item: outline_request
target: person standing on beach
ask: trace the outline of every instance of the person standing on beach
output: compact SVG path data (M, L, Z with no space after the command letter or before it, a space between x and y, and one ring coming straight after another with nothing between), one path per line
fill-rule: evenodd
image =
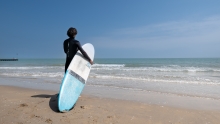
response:
M67 34L69 38L64 41L63 45L64 51L66 54L65 70L65 74L67 70L67 69L70 64L71 61L77 52L79 49L80 51L83 55L90 63L92 66L93 62L87 54L83 49L81 46L80 42L77 40L75 40L76 34L77 36L77 32L76 28L70 27L67 32Z

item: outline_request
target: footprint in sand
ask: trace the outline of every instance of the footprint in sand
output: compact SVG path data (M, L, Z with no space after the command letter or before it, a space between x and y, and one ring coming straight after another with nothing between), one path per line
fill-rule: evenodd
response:
M113 118L113 116L107 116L107 118Z
M29 106L25 103L21 104L20 103L20 107L25 107Z
M49 123L51 124L53 121L49 118L50 119L46 119L46 121L44 122Z
M85 109L85 106L80 106L81 109Z

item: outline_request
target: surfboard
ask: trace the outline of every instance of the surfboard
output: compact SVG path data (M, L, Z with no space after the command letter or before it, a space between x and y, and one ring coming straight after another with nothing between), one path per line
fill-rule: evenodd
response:
M83 57L82 53L78 50L78 51L72 60L67 70L62 81L58 98L58 108L60 112L67 112L71 110L75 104L83 89L85 85L90 72L91 66L91 65L88 61L88 60ZM87 43L82 46L82 47L86 53L87 53L91 60L95 59L94 58L94 53L95 53L93 45L89 43Z

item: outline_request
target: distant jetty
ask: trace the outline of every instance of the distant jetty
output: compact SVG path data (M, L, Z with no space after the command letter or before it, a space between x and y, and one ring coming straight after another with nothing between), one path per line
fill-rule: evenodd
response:
M14 58L10 59L0 59L0 61L18 61L18 59Z

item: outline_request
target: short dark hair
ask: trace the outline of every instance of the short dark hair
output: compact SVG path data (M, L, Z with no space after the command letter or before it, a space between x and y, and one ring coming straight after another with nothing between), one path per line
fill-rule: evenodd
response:
M76 28L70 27L67 32L67 35L70 37L74 37L77 33L77 32Z

